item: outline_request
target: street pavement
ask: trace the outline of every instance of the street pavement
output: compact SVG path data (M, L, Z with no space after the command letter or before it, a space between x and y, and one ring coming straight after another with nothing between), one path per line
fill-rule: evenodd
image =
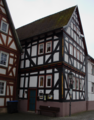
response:
M5 113L0 114L0 120L94 120L94 111L87 111L89 112L84 112L72 115L70 118L69 116L63 117L54 117L41 115L32 113L15 113L11 114Z

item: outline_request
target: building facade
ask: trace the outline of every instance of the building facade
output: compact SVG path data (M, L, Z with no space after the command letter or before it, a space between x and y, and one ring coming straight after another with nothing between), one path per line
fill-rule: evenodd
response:
M17 78L18 76L17 77L18 72L19 58L20 55L22 50L21 47L20 43L15 30L11 17L9 11L6 1L7 0L0 0L0 112L6 112L7 101L11 101L17 99L16 93L17 85L16 87L17 83Z
M69 114L70 89L70 81L68 77L68 72L72 72L74 76L73 79L72 105L72 113L73 113L86 110L85 92L86 86L85 88L86 80L86 62L87 50L85 42L85 38L81 37L81 35L84 35L83 31L80 17L78 8L79 7L75 6L73 7L60 12L41 19L22 27L17 29L17 32L24 52L21 55L20 61L19 76L19 111L25 111L23 112L32 111L38 112L35 110L39 109L39 106L42 105L58 107L60 107L60 111L57 116L64 116Z

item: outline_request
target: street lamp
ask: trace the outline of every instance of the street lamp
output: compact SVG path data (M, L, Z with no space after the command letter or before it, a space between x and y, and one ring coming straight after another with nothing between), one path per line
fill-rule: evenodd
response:
M70 80L70 98L69 111L69 116L71 116L71 99L72 95L73 83L73 73L71 71L69 74L68 72L68 77Z

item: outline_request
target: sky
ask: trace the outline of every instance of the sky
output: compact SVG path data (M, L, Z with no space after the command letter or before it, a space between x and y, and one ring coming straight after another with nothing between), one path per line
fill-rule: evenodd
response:
M9 9L12 17L15 28L18 28L22 26L27 24L44 17L58 12L73 6L77 5L79 10L81 20L83 29L86 42L87 50L89 55L94 58L94 0L6 0L8 4Z

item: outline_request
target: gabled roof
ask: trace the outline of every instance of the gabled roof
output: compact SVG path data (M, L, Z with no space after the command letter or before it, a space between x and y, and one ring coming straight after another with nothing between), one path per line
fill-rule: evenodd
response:
M19 50L21 51L19 52L22 52L22 48L20 42L16 31L11 17L8 7L6 0L2 0L6 11L9 22L10 23L12 32L15 39L15 41Z
M21 27L17 29L17 32L20 40L23 40L37 35L48 32L49 31L50 31L61 28L66 25L67 25L68 22L76 6L75 6L73 7L72 7L68 9L61 11L57 13L43 18L31 23Z

